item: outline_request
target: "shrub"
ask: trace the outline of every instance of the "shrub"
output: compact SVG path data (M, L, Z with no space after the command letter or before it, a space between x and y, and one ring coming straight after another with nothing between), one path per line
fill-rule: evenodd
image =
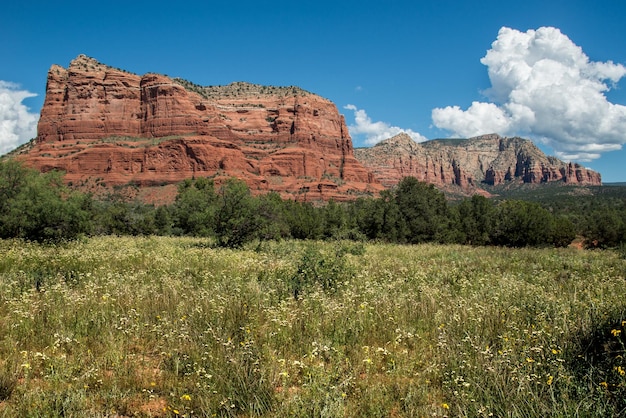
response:
M0 238L22 238L35 241L58 241L74 239L89 231L91 225L90 220L91 198L83 194L72 192L63 185L60 173L56 172L42 173L23 167L20 163L13 161L0 162Z
M552 244L552 240L554 228L554 220L552 214L538 204L533 202L511 200L500 203L495 210L491 239L494 244L514 247L535 246Z
M364 251L362 245L349 246L341 243L337 243L328 248L320 249L318 245L311 244L307 244L298 264L297 270L291 281L292 292L296 301L302 292L314 286L320 286L323 291L328 292L334 292L351 276L352 271L345 257L346 253L353 253L357 254Z

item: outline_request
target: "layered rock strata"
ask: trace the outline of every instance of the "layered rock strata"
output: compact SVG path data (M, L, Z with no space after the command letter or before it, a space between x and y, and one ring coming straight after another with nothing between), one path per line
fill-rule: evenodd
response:
M521 138L506 138L493 134L467 139L433 140L418 144L405 134L397 135L370 148L354 149L344 118L331 101L296 87L275 87L239 82L224 86L203 87L184 80L156 74L137 75L102 64L81 54L66 68L53 64L48 73L46 95L39 122L37 139L17 156L29 165L44 171L56 169L64 171L66 180L76 185L94 182L108 187L129 184L148 186L173 184L192 177L213 177L217 182L229 177L237 177L247 182L253 192L276 191L284 197L302 200L348 200L365 195L375 195L386 187L392 187L404 177L412 176L443 189L462 190L465 194L481 193L484 185L500 185L512 182L531 184L554 182L585 185L601 185L600 174L573 163L566 163L546 155L529 141Z
M467 139L434 140L416 144L407 134L400 134L369 148L356 148L355 153L358 160L373 173L384 186L391 187L399 182L404 176L413 176L422 181L432 183L441 188L455 185L470 193L484 185L498 185L510 182L518 182L530 184L553 182L586 185L601 185L601 175L576 163L568 163L546 155L530 141L519 137L507 138L494 134Z
M46 95L38 127L38 135L33 147L20 157L32 166L44 170L58 169L66 172L66 180L75 184L92 179L111 185L129 184L154 185L178 182L189 177L237 177L246 181L253 191L275 191L288 198L345 200L364 194L374 194L383 189L376 179L354 158L352 142L344 119L331 101L295 87L273 87L242 83L213 87L202 87L186 81L155 74L138 75L112 68L82 55L70 63L67 69L54 64L48 72Z

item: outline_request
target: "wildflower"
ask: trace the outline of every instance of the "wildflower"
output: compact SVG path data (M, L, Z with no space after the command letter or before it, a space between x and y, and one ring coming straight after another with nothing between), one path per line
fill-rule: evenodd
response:
M550 386L553 382L553 377L552 375L548 375L547 384L548 385Z
M533 363L535 360L530 357L527 357L526 360L528 363Z
M554 348L551 350L552 354L556 355L560 353L560 350L554 349Z
M341 395L344 400L347 396L348 395L344 392L343 391Z
M448 410L450 408L448 404L447 403L443 403L442 406L442 408Z
M184 401L189 401L191 400L191 396L189 394L186 394L182 395L180 399Z
M371 358L367 358L362 361L367 364L371 364L372 362Z
M609 388L608 387L608 383L604 381L602 382L600 382L600 386L601 386L605 389Z
M619 336L621 334L621 330L616 329L612 329L611 332L611 334L615 337Z
M618 366L613 369L615 370L622 376L626 375L626 370L625 370L620 366Z

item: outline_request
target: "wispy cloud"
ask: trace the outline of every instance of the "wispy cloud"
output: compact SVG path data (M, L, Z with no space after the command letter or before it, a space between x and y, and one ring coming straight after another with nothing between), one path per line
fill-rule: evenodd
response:
M481 63L487 66L492 87L484 93L491 102L474 102L466 111L457 106L433 109L432 116L434 126L450 131L454 136L468 137L494 132L504 135L527 135L552 147L558 156L565 159L587 161L598 158L604 152L621 149L626 140L626 106L610 103L604 94L626 74L626 67L612 62L592 62L582 50L557 28L545 27L525 32L503 27Z
M373 145L381 141L392 137L400 133L406 133L417 142L422 142L427 140L427 138L418 133L411 130L389 125L388 123L380 121L373 122L364 109L358 109L355 105L349 104L343 108L354 112L355 122L348 127L351 135L365 135L365 143L368 145Z
M22 90L16 84L0 80L0 155L8 152L36 136L36 131L38 115L30 112L29 108L22 103L23 99L36 96L36 94Z

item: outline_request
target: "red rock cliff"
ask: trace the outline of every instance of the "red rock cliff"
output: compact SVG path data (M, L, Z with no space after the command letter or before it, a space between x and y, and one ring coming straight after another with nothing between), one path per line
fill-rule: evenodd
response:
M71 62L68 69L55 65L49 70L46 95L38 127L38 136L34 145L22 158L30 165L43 170L59 169L66 172L66 180L75 183L95 178L109 185L133 183L144 185L172 183L194 176L238 177L246 181L253 191L278 191L285 197L316 200L334 198L340 200L350 199L360 194L378 192L383 188L375 179L354 157L352 142L344 119L331 101L294 87L282 88L240 83L215 87L201 87L185 81L154 74L140 76L109 67L82 55Z
M432 140L418 144L405 134L399 134L372 147L356 149L354 155L388 188L398 183L404 176L413 176L422 181L432 183L441 188L458 187L469 194L478 191L483 184L496 185L508 182L533 183L560 182L585 185L598 185L602 183L600 174L574 163L567 163L546 155L530 141L522 138L506 138L493 134L467 139Z

